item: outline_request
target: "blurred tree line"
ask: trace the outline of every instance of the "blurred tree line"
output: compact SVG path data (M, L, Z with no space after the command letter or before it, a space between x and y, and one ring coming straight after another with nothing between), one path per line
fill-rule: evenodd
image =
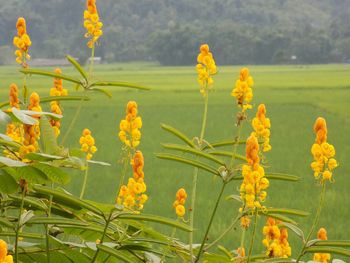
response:
M108 62L140 60L156 60L165 65L180 65L193 64L200 43L206 42L212 47L218 64L255 64L312 63L344 62L350 60L350 1L342 0L200 0L97 0L100 15L104 25L104 34L96 54ZM0 0L0 64L11 61L12 38L16 31L15 25L18 15L27 18L28 30L33 42L31 51L33 57L60 58L66 54L71 54L83 61L87 59L88 52L80 47L85 46L84 31L82 24L82 14L85 7L85 0Z

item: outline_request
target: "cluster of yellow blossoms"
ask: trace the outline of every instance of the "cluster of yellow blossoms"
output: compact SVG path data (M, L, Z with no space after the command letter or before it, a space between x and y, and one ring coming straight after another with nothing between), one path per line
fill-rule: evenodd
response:
M270 129L271 125L270 120L269 118L266 118L266 108L264 104L259 104L258 109L256 116L252 121L252 125L254 130L253 134L259 139L263 139L263 151L266 152L271 150L270 139Z
M235 260L235 263L243 263L247 262L245 260L246 253L245 255L245 249L243 247L239 247L237 250L237 256Z
M316 135L315 143L312 145L311 152L315 160L311 164L311 168L313 169L315 178L319 178L322 174L322 180L332 180L332 171L338 166L337 161L333 158L335 155L335 149L333 145L327 143L327 129L326 122L324 118L319 117L316 121L314 127L314 131Z
M326 263L331 259L331 255L328 253L315 253L313 259L314 261L322 263ZM322 228L320 228L317 234L317 239L322 240L327 240L327 233L326 229Z
M50 90L50 96L65 96L69 95L67 89L64 89L62 85L62 79L56 78L54 78L54 85ZM62 109L61 109L59 101L52 101L50 104L51 108L51 112L60 115L62 115ZM56 120L52 119L50 122L52 127L53 127L56 137L58 137L60 133L60 127L61 125L60 120ZM53 71L57 74L61 74L62 73L61 69L57 68Z
M4 241L0 239L0 263L13 263L13 259L12 255L8 255L7 243Z
M136 151L131 162L132 167L133 171L133 178L129 178L127 185L122 185L116 201L117 205L123 205L125 208L133 210L142 210L145 202L148 200L148 196L145 193L147 189L144 180L144 174L143 170L144 166L144 158L141 151Z
M14 37L13 41L14 47L18 48L15 52L16 58L16 62L23 65L24 67L28 66L25 64L26 59L30 59L30 57L28 53L28 50L31 45L31 41L26 29L26 22L24 18L20 17L17 21L16 25L17 31L17 36Z
M251 109L253 107L250 103L253 97L252 87L254 84L253 78L250 76L248 68L242 68L240 71L240 75L238 80L237 78L234 88L231 93L231 96L236 97L238 105L242 108L243 112L247 109Z
M187 194L184 188L180 188L177 192L176 195L176 199L173 204L174 209L175 207L175 211L177 215L177 216L182 218L185 214L186 209L185 208L184 206L187 198Z
M126 108L126 115L125 119L121 120L119 127L120 127L119 137L122 142L127 146L133 148L135 148L140 144L141 134L140 130L142 126L142 120L140 116L137 116L138 112L137 103L134 101L129 101Z
M86 158L88 160L90 160L95 152L97 151L97 147L95 145L95 139L92 137L91 132L89 129L84 129L81 137L80 138L79 142L81 146L81 151L87 153Z
M10 137L15 141L18 142L22 142L23 138L22 137L22 124L18 125L14 123L8 123L7 126L6 134ZM9 104L12 109L13 107L19 109L20 107L19 105L18 90L17 86L15 84L11 84L10 86L9 97Z
M243 165L242 169L243 181L240 187L240 195L245 204L249 208L262 208L260 201L261 202L265 201L267 194L264 190L268 188L269 184L268 180L265 176L264 168L260 165L259 150L259 145L256 136L250 135L246 142L246 156L248 164Z
M86 38L92 38L88 41L87 46L92 49L95 43L103 33L102 29L103 25L103 24L100 20L97 9L96 4L96 0L87 0L86 4L87 10L84 11L84 27L86 28L87 32L85 35Z
M213 84L212 74L213 75L217 73L217 68L212 54L209 49L209 46L206 44L204 44L200 46L200 52L197 58L198 65L197 63L196 68L198 75L198 82L200 85L200 91L203 96L206 96L208 90L210 85Z
M40 129L39 124L30 125L26 124L23 125L24 133L24 138L23 145L20 149L20 156L23 157L27 154L32 152L36 152L39 149L38 140L40 136ZM30 96L29 101L28 110L32 111L41 112L42 110L41 106L40 105L40 99L39 95L35 92L33 92ZM40 117L38 116L31 116L38 119Z
M267 253L266 251L267 256L272 257L281 257L286 258L291 256L291 248L288 241L288 230L285 228L280 229L278 226L278 222L276 222L276 220L272 218L268 218L266 225L263 228L263 233L265 236L265 240L264 238L262 242L263 244L267 249Z

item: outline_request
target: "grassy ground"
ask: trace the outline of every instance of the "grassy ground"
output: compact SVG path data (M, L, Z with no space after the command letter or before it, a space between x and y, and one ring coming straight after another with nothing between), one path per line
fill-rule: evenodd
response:
M350 124L350 65L316 65L314 66L250 66L251 73L255 80L253 104L265 103L272 123L271 151L267 156L269 166L268 171L294 174L302 177L298 183L289 183L272 181L268 190L267 206L296 208L306 210L314 214L317 205L320 188L314 181L310 165L311 160L310 147L314 141L313 124L318 115L327 118L329 133L329 142L335 145L337 152L336 157L340 164L334 175L335 182L327 188L325 207L319 225L327 227L329 239L349 239L350 231L348 227L350 200L349 188ZM114 202L121 169L118 165L121 144L117 137L120 118L124 117L127 100L137 100L143 121L141 149L146 157L145 176L150 198L145 208L145 212L175 217L172 205L176 190L180 187L184 187L190 191L192 176L192 168L154 158L154 153L162 151L160 143L177 141L160 129L160 123L166 123L176 127L191 137L199 136L203 107L203 101L198 91L194 67L159 67L149 63L105 65L96 67L95 77L101 79L130 81L149 86L153 89L148 92L133 91L119 88L113 88L113 98L109 99L101 94L91 94L92 100L85 104L76 128L69 138L69 142L78 146L78 139L83 128L87 127L91 129L97 141L98 150L95 159L111 162L113 167L92 167L88 183L87 197L106 202ZM238 75L239 67L221 67L215 79L215 90L210 94L208 122L205 139L209 141L232 138L235 131L234 120L237 109L234 100L230 95L234 82ZM199 242L206 226L220 186L220 181L205 172L200 172L199 179L196 218L196 241ZM223 201L208 239L213 240L230 222L237 212L238 204L231 201ZM22 77L14 68L2 67L0 71L1 87L0 93L1 101L7 100L7 88L11 82L22 83ZM30 89L39 91L42 96L48 95L52 82L44 78L33 77L28 81ZM238 246L241 234L239 228L230 233L224 240L225 245L232 250ZM74 102L66 102L64 108L63 129L68 125L76 106ZM78 173L73 176L72 182L69 187L74 193L79 193L83 175ZM257 253L263 250L261 242L261 227L265 218L261 218L255 249ZM303 229L309 229L313 217L298 219ZM228 187L226 194L238 193L239 184L237 182ZM251 127L246 124L244 128L245 137L250 133ZM75 94L74 87L65 83L71 94ZM294 252L299 252L299 244L293 246ZM73 69L63 68L64 73L71 73ZM249 114L250 119L255 113L256 107ZM292 237L293 245L296 239Z

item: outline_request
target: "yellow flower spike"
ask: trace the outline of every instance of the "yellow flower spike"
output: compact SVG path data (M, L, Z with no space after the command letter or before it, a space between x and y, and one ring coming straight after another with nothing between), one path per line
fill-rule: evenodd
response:
M248 68L241 68L239 78L236 80L235 85L231 93L231 96L235 97L237 99L237 103L240 108L244 111L245 111L252 108L252 104L251 106L250 103L253 97L253 93L252 88L254 84L253 78L250 76Z
M102 30L103 24L100 20L97 9L96 4L96 0L87 0L86 5L87 10L84 11L84 21L83 25L87 31L84 36L89 39L87 46L92 49L98 39L102 36L103 32Z
M211 77L217 73L217 69L215 61L211 52L210 51L208 44L204 44L200 46L200 52L197 58L198 65L197 63L196 68L198 75L198 82L200 86L200 93L205 97L210 88L213 83L213 78Z
M141 138L142 135L140 130L142 127L142 120L140 116L136 116L138 115L138 107L136 102L134 101L130 101L127 103L126 110L126 114L125 119L120 120L119 128L120 130L118 135L120 140L124 143L125 146L135 149L139 146Z
M280 257L287 258L291 256L291 248L288 241L288 230L285 228L280 229L278 225L279 222L272 218L268 218L266 224L263 228L263 233L265 237L262 242L263 244L266 248L266 255L269 257Z
M13 257L10 255L8 255L8 251L7 244L4 240L0 239L0 263L13 263Z
M258 139L262 139L263 141L263 151L266 152L271 150L270 139L270 131L271 123L269 118L266 118L266 108L264 104L260 104L258 107L258 112L257 110L256 116L252 121L252 126L254 130L254 134Z
M328 253L315 253L313 259L314 261L322 263L326 263L330 261L331 257L332 256ZM317 234L317 239L323 240L327 240L327 232L325 228L320 228Z
M184 206L187 198L187 194L184 188L180 188L177 192L176 195L176 199L173 204L173 206L178 217L183 218L185 214L186 210Z
M23 144L20 148L20 149L19 153L22 158L27 154L32 152L36 152L39 148L38 142L37 142L40 137L40 128L38 124L31 125L25 124L23 126L24 133L24 137ZM40 96L35 92L34 92L29 96L29 101L28 110L32 111L41 112L42 110L41 106L40 105ZM34 115L31 117L38 119L39 119L40 115Z
M13 41L14 47L18 48L15 52L16 58L16 62L24 67L28 67L26 62L30 57L28 53L28 50L31 45L31 41L29 35L27 34L26 23L25 19L23 17L19 17L16 24L17 32L17 36L14 37Z
M148 199L148 197L145 193L147 189L147 187L144 181L144 174L143 170L144 166L144 159L143 155L141 151L136 151L131 161L131 164L133 173L133 177L129 178L127 185L122 185L120 190L116 199L116 204L123 205L126 209L135 210L142 210L145 203Z
M237 263L243 263L247 262L245 260L246 253L245 255L245 249L243 247L239 247L237 250L237 257L234 262Z
M84 129L82 133L82 135L79 140L79 142L81 146L81 151L85 152L86 154L86 159L89 160L93 157L93 154L97 151L97 147L95 145L95 141L91 134L91 131L88 129Z
M332 171L339 165L334 157L336 152L334 146L327 142L327 134L328 132L325 118L319 117L316 121L314 125L314 131L316 135L315 142L311 148L311 153L314 159L315 160L311 163L311 167L314 172L315 179L319 179L322 181L332 181Z

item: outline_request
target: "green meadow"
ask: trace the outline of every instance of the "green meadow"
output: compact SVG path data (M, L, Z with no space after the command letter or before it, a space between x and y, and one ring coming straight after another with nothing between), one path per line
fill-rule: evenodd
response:
M271 181L265 205L280 208L294 208L308 211L312 214L307 218L294 218L307 233L318 204L318 198L321 188L315 181L310 166L312 159L310 148L314 140L313 125L316 118L321 115L326 118L328 126L328 141L336 147L336 158L340 164L334 173L334 182L327 185L325 204L319 224L327 228L329 239L350 239L350 161L350 65L320 65L304 66L294 65L292 66L250 66L250 71L255 81L253 102L254 108L248 112L250 121L255 115L256 108L261 102L266 104L268 117L272 120L271 139L272 151L266 154L266 171L292 174L300 177L299 182ZM163 152L162 143L182 143L159 127L162 122L177 128L192 138L199 136L201 126L203 107L203 100L200 94L194 67L162 67L148 63L131 63L129 64L97 65L93 73L96 79L125 81L137 83L150 87L151 91L141 91L122 88L110 88L113 95L111 99L100 93L89 93L91 100L84 103L83 109L74 129L69 138L70 143L78 148L81 131L85 128L91 129L98 149L94 159L111 163L111 167L91 165L88 181L87 198L113 203L116 195L121 169L118 163L121 156L121 143L118 138L119 122L124 117L126 103L130 100L135 100L139 106L139 113L143 120L142 135L140 147L145 157L145 178L149 200L146 204L144 212L176 218L172 205L177 189L184 186L190 194L193 168L185 165L157 159L154 153ZM219 67L219 73L215 76L213 89L209 96L209 108L207 128L204 139L210 142L233 138L235 131L235 118L237 111L235 100L230 94L241 67L235 66ZM221 184L220 180L201 170L199 176L197 203L195 216L196 240L199 244L209 219ZM210 233L209 240L214 240L230 223L237 213L240 203L231 200L222 202ZM20 87L23 78L16 67L0 67L0 93L1 101L7 101L9 83L16 82ZM53 80L43 77L29 77L28 84L30 91L37 91L42 96L48 96ZM64 116L62 123L63 134L70 121L79 102L63 102ZM239 243L241 232L238 226L228 234L224 240L224 245L229 249L236 249ZM84 173L77 171L72 176L72 180L68 188L72 192L79 194ZM263 216L260 221L255 247L257 253L263 251L262 238L262 226L265 221ZM225 195L238 194L239 181L234 181L227 187ZM299 253L301 243L296 243L296 236L290 232L294 253ZM249 121L244 123L243 140L251 133L251 126ZM70 95L79 94L71 84L64 82L64 86L69 89ZM69 74L77 74L70 68L63 68L63 72ZM179 238L187 238L184 233L178 232ZM171 233L172 229L163 227L162 230ZM244 154L245 148L240 145L240 153ZM49 111L49 104L42 107Z

